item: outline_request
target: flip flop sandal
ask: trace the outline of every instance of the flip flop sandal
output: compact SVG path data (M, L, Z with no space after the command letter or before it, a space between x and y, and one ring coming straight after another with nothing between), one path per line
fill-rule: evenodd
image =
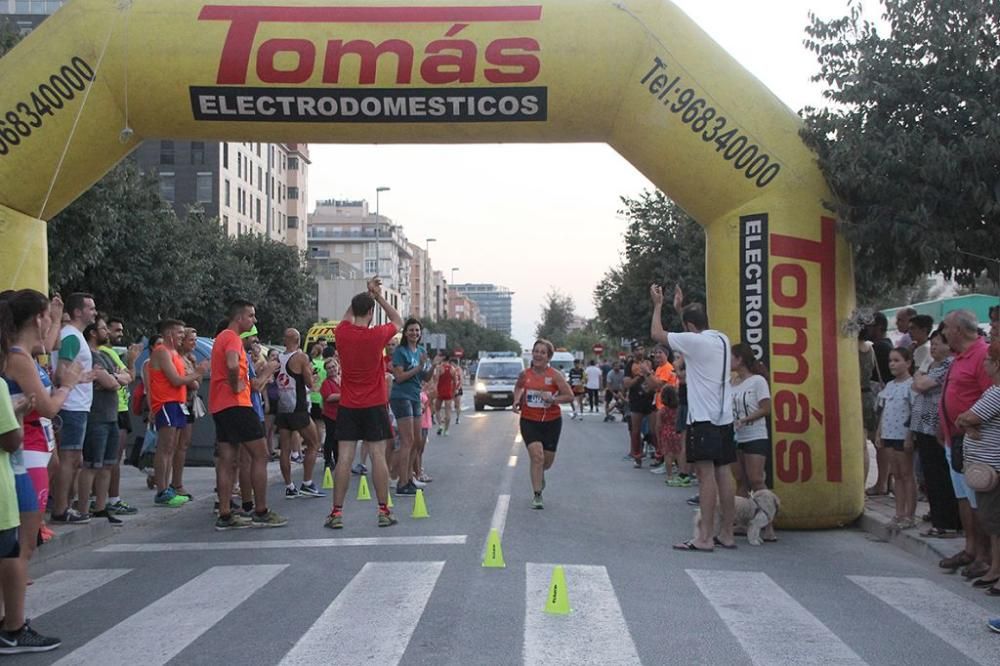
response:
M689 540L682 543L673 545L672 547L674 550L699 552L706 553L710 553L714 552L714 549L706 549L700 548L694 545L693 541Z
M990 587L985 590L985 594L989 596L1000 597L1000 589L994 587Z
M865 496L870 497L887 496L890 494L888 491L882 492L877 491L873 488L865 489Z
M762 540L766 543L775 543L779 541L780 540L776 537L771 537L773 538L762 538Z
M714 537L713 541L716 546L726 549L731 550L737 549L739 547L735 542L731 544L724 544L718 537Z
M928 538L938 538L945 539L956 538L958 535L957 531L953 531L932 527L924 531L920 532L920 536Z
M981 578L975 581L971 584L975 588L988 588L993 587L994 584L997 583L1000 578L987 579L985 578Z
M983 565L982 567L973 567L971 566L967 567L960 572L962 576L968 580L979 578L985 574L988 570L987 566Z

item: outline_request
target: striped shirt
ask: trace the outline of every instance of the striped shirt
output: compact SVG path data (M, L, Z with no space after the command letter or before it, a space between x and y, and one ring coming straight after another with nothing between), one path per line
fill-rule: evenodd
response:
M937 383L934 387L922 393L915 392L912 405L911 430L918 433L937 436L939 421L939 402L941 398L943 384L952 360L949 356L938 364L931 367L927 370L927 376Z
M969 462L988 464L995 469L1000 470L1000 386L990 386L970 410L981 419L982 423L978 429L978 438L973 438L968 432L964 439L964 461Z

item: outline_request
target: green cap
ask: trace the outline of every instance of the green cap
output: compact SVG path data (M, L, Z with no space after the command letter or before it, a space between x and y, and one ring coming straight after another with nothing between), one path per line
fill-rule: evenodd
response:
M250 337L257 336L258 334L257 326L253 326L249 331L240 334L240 339L246 339Z

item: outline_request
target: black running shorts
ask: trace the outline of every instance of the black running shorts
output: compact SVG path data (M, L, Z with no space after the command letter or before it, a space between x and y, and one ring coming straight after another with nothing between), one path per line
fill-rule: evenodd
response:
M727 465L737 461L733 424L718 426L707 421L691 423L688 428L686 451L688 463L701 462L713 462L716 467Z
M215 424L217 441L235 445L241 444L265 438L260 419L252 407L237 406L228 408L212 415Z
M554 452L557 450L559 438L561 433L562 417L547 421L538 421L522 418L520 420L520 432L523 440L526 446L539 441L545 451Z
M369 407L359 408L339 407L336 423L336 441L356 441L379 442L393 439L387 404Z

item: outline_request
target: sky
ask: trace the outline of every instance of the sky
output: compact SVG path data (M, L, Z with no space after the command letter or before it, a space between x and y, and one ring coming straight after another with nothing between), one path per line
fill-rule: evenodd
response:
M380 195L381 213L402 225L410 241L423 246L426 238L437 238L430 246L432 264L450 280L453 266L455 283L478 282L501 284L513 290L513 337L529 347L548 292L554 288L573 298L578 316L594 317L593 289L609 268L618 265L623 248L624 217L619 214L622 196L636 197L653 184L605 144L492 144L482 145L311 145L310 211L318 199L369 199L373 211L376 186L392 188ZM803 45L810 10L825 19L847 14L847 0L773 0L763 3L734 0L674 0L676 4L786 104L797 111L806 106L822 106L822 87L808 80L819 69L815 58ZM538 242L545 250L528 249Z

